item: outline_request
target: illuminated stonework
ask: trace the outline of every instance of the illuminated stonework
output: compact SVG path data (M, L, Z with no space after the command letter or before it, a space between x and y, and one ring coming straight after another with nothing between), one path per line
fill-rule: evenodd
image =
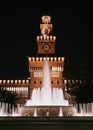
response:
M62 80L63 75L64 63L64 58L62 57L50 57L46 56L48 57L39 57L33 58L35 57L30 57L28 58L29 62L29 66L31 81L31 87L34 88L40 87L41 88L42 86L42 82L43 74L42 70L43 72L43 68L45 60L47 60L49 64L50 70L51 82L51 86L53 87L62 88L63 86L63 78Z
M51 17L49 16L42 16L42 23L40 25L41 35L39 36L37 36L37 40L38 50L38 54L55 54L55 47L56 37L51 35L52 33L52 29L53 25L51 23Z
M50 23L51 21L51 17L47 15L45 15L41 17L42 21L42 23Z

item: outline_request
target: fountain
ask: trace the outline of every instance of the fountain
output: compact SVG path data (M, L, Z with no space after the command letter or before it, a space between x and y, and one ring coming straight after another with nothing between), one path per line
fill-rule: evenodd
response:
M2 102L2 105L0 102L0 116L19 116L18 111L17 113L17 108L16 110L13 104L12 108L10 103L6 103Z
M48 61L45 61L44 67L43 70L43 82L41 90L40 88L37 88L33 90L31 99L27 101L28 102L24 105L27 106L41 106L39 105L44 106L64 106L62 105L67 106L69 105L68 100L66 100L64 99L63 90L60 88L55 88L51 89L51 85L50 72L49 68Z
M47 60L44 61L43 74L42 86L41 90L40 88L35 88L32 93L31 99L27 100L27 101L24 107L23 107L19 109L19 113L20 113L24 116L50 116L48 115L56 116L54 115L59 116L57 115L62 116L64 115L64 113L68 115L69 115L70 112L70 116L71 115L75 114L73 112L73 107L69 105L69 104L68 100L64 99L63 89L61 88L51 88L51 84L50 71L49 64Z

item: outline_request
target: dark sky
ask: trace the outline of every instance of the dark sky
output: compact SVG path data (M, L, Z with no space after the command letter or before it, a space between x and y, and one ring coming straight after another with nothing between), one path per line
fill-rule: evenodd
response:
M35 3L34 5L33 5L29 8L23 7L16 8L18 7L5 7L1 9L0 14L0 78L17 78L24 77L24 78L29 76L27 56L37 55L37 49L36 36L40 35L40 29L41 17L43 14L47 14L51 16L51 20L53 24L53 31L52 35L55 35L57 39L56 42L56 54L63 56L87 57L92 58L93 46L92 48L93 38L92 22L93 22L92 18L92 14L93 10L91 6L84 6L82 5L76 6L77 4L71 7L69 6L67 7L63 5L62 4L60 8L56 3L56 5L50 4L51 5L47 4L44 5L40 4L36 7Z

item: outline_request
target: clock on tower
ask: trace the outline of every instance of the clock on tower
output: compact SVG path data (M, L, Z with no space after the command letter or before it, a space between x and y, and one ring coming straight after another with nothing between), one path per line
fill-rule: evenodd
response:
M49 43L45 43L42 47L43 50L47 52L47 50L48 52L50 48L51 50L51 45L50 47Z

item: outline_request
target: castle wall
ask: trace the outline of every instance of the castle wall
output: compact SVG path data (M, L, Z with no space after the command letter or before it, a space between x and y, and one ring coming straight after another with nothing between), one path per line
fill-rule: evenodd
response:
M62 57L57 57L59 58L55 57L35 57L37 58L33 57L29 57L29 68L31 80L31 87L34 88L39 88L37 87L41 88L42 86L43 70L44 64L46 60L48 61L50 70L51 85L52 89L54 87L62 88L63 86L62 80L63 76L64 60L64 58Z

